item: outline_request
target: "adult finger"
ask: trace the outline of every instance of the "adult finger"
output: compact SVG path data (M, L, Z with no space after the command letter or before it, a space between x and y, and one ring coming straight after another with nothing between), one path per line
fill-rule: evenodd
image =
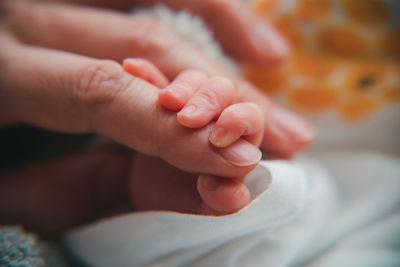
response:
M90 8L57 3L48 3L16 0L6 2L9 15L9 27L17 36L20 41L27 44L57 49L102 59L112 59L121 63L126 57L137 57L144 58L152 62L166 75L171 79L186 69L198 69L210 71L218 69L211 64L209 59L192 46L177 36L172 30L160 23L148 18L132 16L114 11Z
M281 61L287 57L289 50L288 44L273 26L263 20L242 1L238 0L195 0L191 1L183 0L140 0L139 2L146 5L150 4L159 3L167 4L171 8L179 10L188 10L194 14L200 16L209 26L214 33L214 35L227 51L236 58L242 61L259 64L271 64L271 62L277 62Z
M254 102L260 107L264 116L264 135L262 140L261 147L264 151L280 156L287 157L305 149L313 140L316 133L314 127L308 122L297 115L283 108L276 104L253 86L253 85L246 81L238 80L236 84L237 88L238 99L245 102Z
M154 130L154 126L150 122L152 117L159 118L163 113L161 109L157 108L156 101L158 89L148 83L125 72L118 63L108 60L99 60L64 52L27 46L14 43L6 47L6 53L0 53L1 60L5 63L1 71L1 83L6 92L2 92L7 98L1 98L0 106L4 116L10 118L13 123L27 123L53 130L70 133L81 133L100 132L119 142L147 153L154 153L157 149L155 144L148 135ZM120 94L125 94L123 98L119 104L114 103L115 98ZM124 125L132 130L122 130L120 125ZM127 121L136 127L126 125ZM151 132L144 133L147 129ZM120 127L114 127L119 123ZM109 114L112 109L113 115ZM46 59L45 64L42 59Z
M231 163L236 166L251 166L255 167L255 165L261 160L262 156L262 152L256 146L244 139L240 138L235 142L228 147L218 148L216 149L220 155ZM244 176L242 171L241 175L232 174L231 177L239 178ZM245 173L246 175L249 171Z
M193 0L189 1L185 0L127 0L111 1L89 0L64 0L64 1L104 6L109 7L125 9L131 8L133 3L149 6L159 3L164 4L173 9L189 11L195 15L200 16L208 25L214 33L215 38L221 43L225 50L239 60L256 64L268 64L281 61L286 58L289 52L289 47L287 43L274 27L259 17L244 1L238 0Z
M238 154L234 146L231 153L215 150L209 143L208 139L212 125L194 130L188 129L177 122L175 114L167 111L156 103L159 89L141 79L126 73L118 63L112 61L98 60L62 52L18 45L9 47L6 54L0 54L0 58L6 63L2 70L2 84L6 91L7 101L1 101L1 109L16 123L27 123L53 130L71 133L99 133L141 152L161 157L175 166L190 172L203 172L221 176L240 177L252 170L259 158L253 159L254 154L242 152ZM258 150L252 145L247 143L244 147ZM42 64L43 57L47 59L46 64Z
M144 57L152 62L165 74L170 78L187 69L200 69L210 75L228 75L235 83L238 93L237 101L252 102L259 104L265 114L265 134L262 144L263 150L282 155L290 155L307 147L314 137L314 131L310 124L273 104L268 98L247 82L231 74L218 64L175 36L170 30L159 24L147 19L130 17L113 12L66 6L58 4L26 3L21 4L21 1L7 1L11 19L10 26L17 34L19 39L27 43L62 49L100 58L109 58L119 61L127 57L134 56Z

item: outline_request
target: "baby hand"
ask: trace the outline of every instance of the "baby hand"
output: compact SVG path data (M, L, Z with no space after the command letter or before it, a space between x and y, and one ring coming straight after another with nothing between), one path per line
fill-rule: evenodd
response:
M223 109L234 101L235 93L230 81L221 77L213 77L209 79L204 73L197 71L188 71L181 73L169 86L167 79L150 62L140 59L131 59L124 62L125 70L152 83L160 88L165 88L159 92L158 98L161 105L172 111L182 111L178 113L177 117L180 124L191 128L201 128L210 123L214 118L218 118L209 138L210 142L217 148L231 147L226 150L235 153L234 148L241 149L238 143L248 141L253 144L259 145L263 132L258 126L263 124L261 112L256 104L248 103L235 104ZM141 156L134 163L131 188L135 206L141 209L164 209L184 212L206 214L226 214L238 210L249 202L250 196L247 188L241 180L218 177L210 175L200 175L197 181L197 190L201 197L202 203L187 194L173 194L176 198L171 198L170 192L194 192L191 187L181 190L194 176L172 168L159 161L156 168L143 168L149 160L153 166L157 159ZM187 109L182 109L190 105L197 111L187 115ZM156 198L149 197L149 191L157 194ZM161 203L155 202L151 199L163 199ZM134 177L147 177L145 181ZM154 188L164 188L160 191L155 192ZM147 193L143 194L143 188L148 188ZM211 104L209 99L218 99ZM175 180L182 180L179 182L171 182ZM163 194L169 197L162 198ZM167 178L166 173L170 174Z
M209 141L217 148L233 149L238 143L247 141L257 146L260 145L263 135L263 116L261 111L256 104L250 103L240 103L229 105L234 101L235 91L226 89L233 89L233 86L221 86L222 83L230 83L230 81L220 77L214 77L208 78L204 73L197 71L186 71L180 75L169 85L164 89L159 92L159 103L171 111L180 111L177 115L177 119L181 125L192 128L200 128L205 126L215 119L217 120L209 137ZM250 200L250 194L242 179L234 179L217 177L210 175L200 175L197 182L197 189L203 203L199 212L201 214L225 214L233 212L248 204ZM241 165L237 161L234 165Z
M124 69L133 75L141 77L158 86L166 88L158 91L158 100L161 105L171 111L180 111L174 121L168 120L164 122L163 145L159 152L161 157L175 166L191 172L199 172L228 177L242 177L250 171L261 158L261 151L257 148L260 143L263 133L263 114L256 104L248 103L240 103L231 105L235 99L235 89L231 81L220 76L207 77L204 73L192 70L181 73L174 81L167 85L166 79L150 62L134 59L124 61ZM188 127L194 129L189 131Z
M177 119L180 124L186 127L193 128L202 128L216 120L208 140L217 148L227 148L231 146L232 150L237 145L243 142L249 142L256 146L260 145L263 134L263 115L259 107L253 103L239 103L233 104L235 97L235 92L233 84L226 78L217 76L207 77L203 72L190 70L182 73L171 83L164 89L159 92L159 101L162 106L172 111L180 111L177 115ZM241 162L230 161L235 165L241 167ZM234 151L228 150L220 150L224 153L229 153Z

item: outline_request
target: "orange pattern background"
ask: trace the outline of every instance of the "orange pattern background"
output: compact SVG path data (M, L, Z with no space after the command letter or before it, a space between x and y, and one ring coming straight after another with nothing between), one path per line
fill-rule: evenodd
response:
M245 76L266 93L279 99L292 108L300 112L312 115L316 115L328 112L334 112L340 118L346 121L353 122L365 119L379 110L389 105L395 105L400 103L400 27L396 21L395 14L389 0L297 0L288 5L288 1L280 0L256 0L251 2L252 7L264 18L275 25L292 46L292 53L287 62L279 66L262 67L252 66L243 66Z

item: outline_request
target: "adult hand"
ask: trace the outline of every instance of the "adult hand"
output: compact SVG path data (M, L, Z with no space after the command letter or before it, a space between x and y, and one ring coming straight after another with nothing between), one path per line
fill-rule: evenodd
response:
M84 224L118 212L132 211L128 188L129 184L129 175L133 153L118 146L106 144L102 144L82 152L76 152L62 157L58 157L48 161L34 162L17 170L11 170L1 174L0 185L0 224L22 224L31 231L47 234L58 234L72 227Z
M154 111L160 116L164 113L156 108L154 95L149 99L147 90L155 90L151 85L124 72L119 63L126 57L141 57L150 60L170 78L174 77L185 69L200 69L211 75L216 74L228 75L234 80L239 91L238 101L249 101L259 103L266 115L265 132L262 148L272 154L290 155L306 147L313 137L313 129L301 119L279 108L247 82L231 74L216 62L202 54L163 25L150 19L139 18L112 11L55 3L15 0L9 0L0 2L1 19L0 24L0 126L6 126L21 123L28 123L53 130L72 133L82 133L95 132L105 135L118 142L150 154L155 153L148 136L143 136L138 128L143 118ZM202 15L219 36L229 52L240 58L264 63L278 61L284 57L285 50L273 50L274 42L270 41L269 49L261 50L262 45L255 45L259 30L246 30L252 28L251 16L239 14L239 1L206 1L192 1L190 5L182 1L166 1L175 8L183 8L184 3L192 12ZM240 36L249 36L240 39L244 49L228 43L238 44L238 40L234 39L233 31L224 32L219 20L212 19L215 13L222 14L226 20L243 26L232 27L230 23L225 24L234 29L240 29ZM85 161L81 163L91 169L96 169ZM125 5L127 1L120 0L120 6ZM231 7L232 12L220 12ZM23 176L30 178L33 171ZM80 207L78 203L70 209ZM59 169L65 169L69 162ZM49 179L54 176L47 172ZM77 184L85 179L77 179ZM242 14L251 14L249 10ZM83 172L83 177L90 177ZM262 37L266 40L271 37Z
M221 179L213 182L211 191L204 186L205 175L198 179L196 174L184 172L168 164L160 159L137 153L133 154L128 150L112 144L99 144L85 151L73 153L44 162L33 162L20 169L1 173L0 186L0 224L22 224L28 229L45 235L58 235L76 226L80 226L108 216L126 213L136 210L163 210L183 212L198 214L210 214L217 215L229 213L238 209L248 203L249 199L247 188L238 181L227 179Z
M186 69L199 69L211 74L221 74L230 76L234 80L239 91L237 101L255 102L259 104L265 113L265 134L261 148L272 154L290 155L306 147L312 139L314 132L310 125L296 116L276 106L264 95L259 92L249 83L231 74L216 62L206 56L178 37L169 29L157 22L106 10L100 10L54 3L31 2L10 0L1 2L3 12L0 60L3 67L1 71L0 81L3 86L0 101L0 124L5 125L14 123L25 122L54 130L79 133L97 131L119 142L138 149L132 143L132 132L137 131L134 121L123 129L115 126L116 120L126 116L127 109L119 108L113 114L112 124L108 115L118 101L113 101L117 95L142 95L145 87L141 82L133 81L132 77L124 73L117 63L128 57L141 57L150 60L167 75L171 78ZM240 15L232 11L230 16L243 24L251 24L250 15ZM192 10L199 12L205 16L207 7L198 1L193 1ZM216 1L221 5L211 5L210 10L231 7L226 1ZM132 98L126 98L125 105L132 105ZM249 30L249 41L254 34ZM240 1L232 1L236 7ZM219 22L210 20L215 25ZM95 121L102 121L99 126ZM111 59L106 61L98 59Z
M68 2L81 3L113 8L126 9L131 8L133 5L150 6L157 4L163 4L174 10L184 10L202 18L213 32L215 37L227 52L240 61L263 65L281 61L287 56L289 48L287 44L273 27L258 17L242 0L139 0L118 0L114 1L94 0L62 0Z

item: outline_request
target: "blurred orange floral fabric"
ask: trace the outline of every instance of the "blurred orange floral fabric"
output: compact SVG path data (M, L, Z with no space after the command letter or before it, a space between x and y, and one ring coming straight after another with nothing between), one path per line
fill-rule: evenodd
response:
M243 66L245 76L266 93L275 97L293 109L311 115L318 115L329 112L335 113L340 119L350 122L363 120L387 106L400 103L400 27L396 17L396 0L297 0L293 1L277 0L256 0L249 3L265 19L273 22L290 44L292 48L292 53L287 62L281 65L264 67L254 66Z

